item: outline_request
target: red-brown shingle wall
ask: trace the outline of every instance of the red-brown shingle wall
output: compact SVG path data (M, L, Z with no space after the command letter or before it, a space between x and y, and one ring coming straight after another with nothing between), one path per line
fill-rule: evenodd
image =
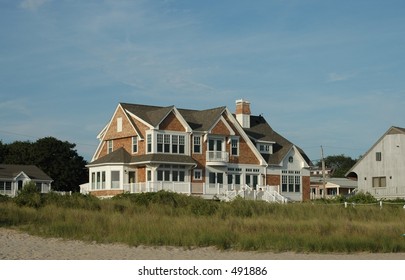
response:
M186 131L184 127L181 123L177 118L173 112L171 112L161 123L159 127L160 130L177 131L181 132L185 132Z
M281 181L280 176L281 175L267 175L266 177L266 181L267 185L274 186L279 186Z
M109 128L106 134L104 139L106 140L110 140L119 138L123 138L130 137L136 135L136 133L133 127L126 116L121 107L119 107L113 118ZM122 118L122 130L121 132L117 132L117 120L118 118Z
M310 177L308 176L303 176L302 179L302 199L303 201L307 201L310 200Z
M260 164L259 160L247 143L243 137L239 134L237 129L235 127L229 120L225 114L224 113L224 117L229 125L230 125L233 131L235 132L236 136L240 136L239 141L239 156L234 156L230 156L230 163L239 164ZM231 148L230 144L227 144L227 152L231 155Z
M229 130L226 126L222 120L220 120L211 131L211 134L218 135L230 135L230 131Z

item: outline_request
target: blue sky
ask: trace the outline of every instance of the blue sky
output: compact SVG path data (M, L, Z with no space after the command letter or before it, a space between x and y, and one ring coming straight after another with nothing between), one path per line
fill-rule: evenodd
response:
M5 143L51 136L77 144L77 152L89 161L98 144L97 135L109 120L119 102L167 106L174 105L180 108L201 109L226 106L234 112L235 100L242 98L251 101L252 114L262 114L275 130L306 151L312 160L320 159L320 145L324 147L325 155L343 154L356 158L365 152L392 126L405 127L405 1L343 0L271 0L258 1L218 0L193 1L179 0L154 1L16 0L0 0L0 139Z

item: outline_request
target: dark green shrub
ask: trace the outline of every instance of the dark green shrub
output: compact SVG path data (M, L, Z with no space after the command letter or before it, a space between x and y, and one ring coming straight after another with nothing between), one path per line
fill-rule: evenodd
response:
M373 197L370 193L366 193L360 192L346 199L346 201L350 203L364 204L368 204L377 203L377 199Z
M198 216L210 216L214 215L217 211L220 205L218 201L210 200L206 200L202 198L196 197L190 197L189 199L190 205L189 205L191 213Z
M0 203L3 202L7 202L11 200L12 200L12 198L6 195L0 195Z
M29 181L31 182L28 182L24 185L22 190L18 192L17 196L14 199L15 203L20 206L26 206L35 208L39 208L42 204L40 191L38 189L35 183L36 182Z

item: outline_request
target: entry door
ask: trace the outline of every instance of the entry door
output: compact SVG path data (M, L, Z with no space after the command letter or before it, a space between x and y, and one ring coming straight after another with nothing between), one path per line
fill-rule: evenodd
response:
M136 175L135 171L129 171L128 174L128 183L131 184L136 183Z
M221 184L222 186L223 182L223 177L224 177L222 172L210 172L209 175L209 184Z
M256 190L256 189L258 182L258 175L248 174L246 176L246 181L245 183L249 186L255 190Z
M209 139L209 142L208 149L210 153L210 158L213 159L220 159L222 158L223 140L221 139Z
M18 189L16 190L21 191L23 188L23 182L24 181L20 180L18 182Z

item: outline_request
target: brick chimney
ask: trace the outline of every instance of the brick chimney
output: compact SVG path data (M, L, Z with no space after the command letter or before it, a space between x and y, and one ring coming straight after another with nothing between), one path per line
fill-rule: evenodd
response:
M240 99L241 100L236 100L236 118L240 125L244 128L250 128L250 113L251 115L250 106L250 102Z

